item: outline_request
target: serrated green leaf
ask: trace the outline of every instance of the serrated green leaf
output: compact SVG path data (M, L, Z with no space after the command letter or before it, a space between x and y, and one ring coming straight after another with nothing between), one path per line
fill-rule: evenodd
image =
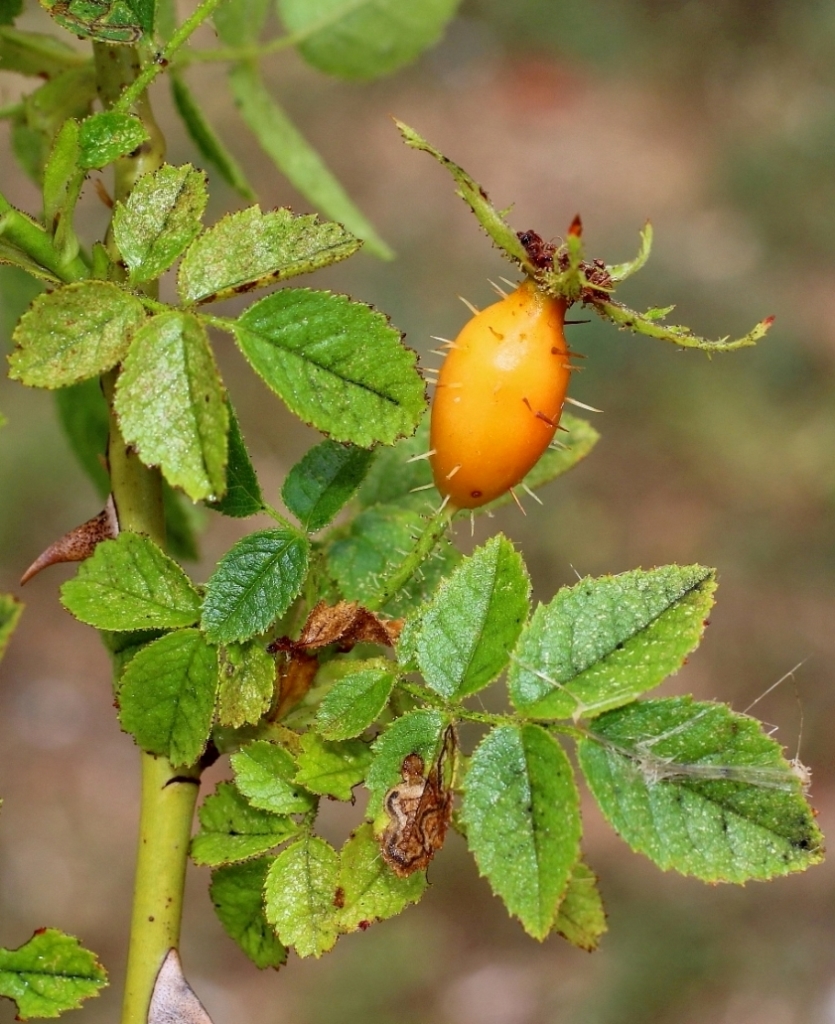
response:
M228 460L226 470L226 489L223 497L218 501L208 503L210 508L224 515L235 518L246 518L256 514L264 509L264 501L255 470L250 460L234 409L227 400L229 415Z
M282 499L287 508L301 523L307 532L314 533L326 526L357 490L373 460L375 454L367 449L343 446L331 440L326 440L308 451L300 462L291 469L282 487Z
M5 594L0 594L0 660L3 655L13 632L23 611L23 604L11 595Z
M91 378L75 385L55 391L54 396L61 425L72 449L82 467L93 483L99 496L103 498L109 493L109 478L102 461L107 449L109 422L107 405L98 378Z
M428 686L447 699L460 699L485 687L506 667L510 653L527 618L529 608L530 580L521 557L505 537L498 535L461 562L451 575L442 582L426 609L421 613L421 623L415 646L417 661Z
M380 856L380 843L375 839L371 824L366 823L360 826L348 839L340 852L339 897L336 902L341 904L338 917L339 931L349 933L374 921L387 919L401 912L406 906L419 900L428 885L426 872L417 871L405 878L400 878L390 870Z
M138 651L127 666L119 690L120 720L122 727L134 737L138 745L147 752L167 757L174 766L195 764L205 748L213 721L217 688L217 653L198 629L184 629L166 635Z
M381 814L384 795L393 786L402 780L402 767L404 759L411 754L418 754L427 766L437 758L442 740L442 735L448 722L439 711L418 710L400 716L373 744L374 759L367 773L365 784L370 793L366 814L372 821Z
M54 389L68 386L90 377L99 376L121 361L128 349L133 334L145 319L145 312L139 300L114 284L102 281L81 281L38 296L19 322L13 337L17 349L9 356L10 377L30 386Z
M89 57L59 39L47 34L24 31L9 27L1 27L0 32L0 70L16 72L28 76L50 79L63 71L87 63ZM5 26L11 23L0 19L0 24ZM23 0L11 0L15 4Z
M280 396L294 414L336 440L367 447L379 442L390 444L415 429L425 409L425 385L417 373L415 353L403 346L400 333L390 325L385 317L368 306L328 292L295 289L276 292L249 308L235 324L235 336L246 358L271 389Z
M83 1000L96 996L107 983L107 975L93 953L83 948L77 939L54 929L43 929L36 932L30 940L15 950L0 949L0 995L14 1000L18 1009L18 1019L25 1020L35 1017L54 1018L69 1010L79 1008Z
M376 721L388 701L395 679L391 663L383 659L372 659L359 663L356 669L347 673L336 681L319 706L316 717L317 726L326 739L337 740L355 738Z
M554 929L574 945L591 952L597 948L601 937L607 930L606 916L598 888L596 876L582 861L578 861L574 868L555 920Z
M272 702L276 684L276 662L267 652L262 643L255 641L244 644L229 644L218 649L219 690L218 695L218 720L220 724L237 728L247 723L257 723Z
M103 645L110 654L113 668L113 683L114 693L117 699L125 668L140 650L148 644L166 634L167 630L138 630L119 632L101 631L99 635Z
M608 820L632 848L643 853L665 870L671 869L709 881L745 882L750 879L765 879L805 869L823 859L823 841L812 811L803 798L801 780L783 756L780 745L761 731L760 723L721 704L694 702L690 696L634 703L596 718L588 738L578 742L579 762L591 790Z
M265 740L260 740L248 744L230 758L235 773L237 787L254 807L280 814L306 813L315 805L315 797L295 783L296 763L291 754L283 747Z
M220 643L245 640L266 630L290 605L299 592L306 576L310 544L303 535L287 528L253 532L233 546L221 560L207 584L201 625L212 641Z
M432 486L433 479L430 463L425 456L429 449L429 415L422 419L414 436L402 440L392 447L377 448L374 461L358 492L359 503L364 508L377 504L401 505L419 512L438 507L441 500L439 493Z
M140 177L125 201L116 204L112 224L116 244L129 271L129 281L133 284L149 281L158 277L174 263L202 230L201 220L208 198L205 174L189 165L177 167L165 164L155 171Z
M255 64L248 62L235 66L230 75L230 86L234 100L244 121L275 165L307 200L325 215L342 224L356 237L363 240L369 250L382 259L392 259L393 253L347 194L339 181L328 168L319 154L307 141L268 91Z
M570 588L563 588L549 604L537 607L514 652L507 680L514 707L532 717L545 718L589 717L629 702L679 669L688 654L699 644L716 587L714 571L697 565L688 567L668 566L646 571L634 570L615 577L587 578Z
M279 12L288 30L294 34L304 33L304 39L297 47L307 62L326 73L349 79L369 79L388 74L413 61L424 51L438 42L446 25L454 15L460 0L411 0L406 6L399 0L366 0L360 3L343 0L279 0Z
M464 782L464 797L461 816L466 828L467 840L481 874L488 879L494 892L501 897L510 913L519 918L528 933L542 941L548 934L578 858L581 830L578 795L570 764L560 745L537 725L500 726L490 731L473 753Z
M102 168L137 149L149 136L148 131L139 117L110 111L105 111L92 115L81 122L79 137L81 167L87 169Z
M225 182L247 201L254 202L257 197L242 168L213 129L193 95L179 75L171 75L171 87L175 106L183 121L190 137L203 157L213 165ZM227 10L234 5L227 2L221 5L220 10Z
M277 969L287 961L287 951L276 936L265 915L263 900L263 889L272 858L265 857L253 861L221 868L213 872L209 893L218 917L224 929L260 970L269 967Z
M526 490L535 491L572 469L588 455L600 438L598 431L588 422L563 412L560 418L561 431L557 438L563 447L548 449L525 477L520 486ZM513 499L509 492L491 502L474 510L476 515L490 512L497 508L509 504Z
M214 867L258 857L299 833L300 827L292 818L276 814L253 807L231 782L221 782L213 795L206 798L198 813L201 828L191 841L191 855L196 864Z
M61 282L55 274L35 262L30 256L0 237L0 265L12 267L24 272L31 277L48 283L52 285L59 285Z
M362 603L376 597L380 587L380 581L398 560L414 547L415 539L422 531L426 523L417 513L401 506L376 505L359 514L345 530L339 533L329 547L327 554L329 571L340 587L344 598ZM383 607L386 614L397 616L416 608L434 591L442 579L450 573L462 556L444 539L436 548L432 558L427 560L421 568L421 574L416 576Z
M367 744L355 739L333 742L322 739L314 733L308 732L301 737L301 752L297 758L298 770L294 781L315 793L349 801L353 798L353 787L362 782L373 757Z
M137 43L143 35L143 25L130 4L124 0L40 0L41 4L59 25L76 35L108 43Z
M334 901L339 883L340 858L331 846L319 837L309 836L289 847L276 858L268 872L265 887L265 906L267 919L273 925L280 940L287 946L293 946L300 957L320 956L334 945L338 936L338 911Z
M80 163L80 126L75 119L70 118L62 126L55 137L43 174L43 218L45 226L53 233L55 246L68 261L74 259L79 250L79 244L73 230L73 216L85 175Z
M360 242L339 224L319 221L315 215L294 216L287 208L265 213L256 205L226 216L192 243L181 263L178 275L178 289L183 302L204 302L217 301L299 275L312 272L348 257L359 248Z
M180 487L195 501L222 495L226 479L228 415L225 393L204 327L194 315L177 311L154 316L137 332L122 365L114 403L126 442L134 446L141 460L148 466L159 466L164 476L172 486Z
M197 621L200 613L200 596L183 570L147 537L130 532L122 532L117 539L98 543L93 555L80 564L76 577L64 583L61 589L61 602L76 618L99 629L116 631L157 628L175 628L190 625Z

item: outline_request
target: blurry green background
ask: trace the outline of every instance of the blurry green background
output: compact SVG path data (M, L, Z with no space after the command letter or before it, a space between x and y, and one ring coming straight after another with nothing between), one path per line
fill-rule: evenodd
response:
M283 53L269 72L274 89L399 254L392 265L362 255L303 284L345 291L386 311L423 354L433 333L453 337L467 317L457 293L480 305L493 301L487 279L509 274L436 164L401 145L389 114L410 123L479 179L517 226L557 239L579 210L590 254L616 262L632 256L642 222L651 217L658 241L649 265L620 295L634 306L678 304L674 318L709 336L743 333L766 314L778 320L760 347L712 359L620 333L600 322L572 328L571 345L588 356L571 393L605 411L594 419L604 438L589 461L544 492L545 504L478 523L476 541L501 528L522 547L541 600L581 575L695 560L719 568L718 603L702 648L662 691L725 700L741 712L799 661L803 667L756 708L788 748L814 770L812 796L825 832L833 817L835 604L835 7L821 0L467 0L441 45L404 73L370 85L340 85ZM183 948L186 972L218 1024L801 1024L835 1023L835 876L827 864L805 875L742 888L714 887L668 875L628 850L586 802L586 857L601 879L611 930L592 957L554 938L539 946L508 919L454 836L430 870L431 891L417 909L341 942L321 963L295 960L277 975L258 973L223 934L206 897L207 871L192 869ZM107 663L93 633L60 611L55 588L72 570L45 572L26 588L27 611L0 673L0 946L18 946L36 926L53 925L79 935L112 971L114 988L82 1010L90 1024L115 1020L128 917L137 805L137 754L113 718ZM58 430L50 396L1 381L0 406L11 422L0 435L0 590L16 592L18 575L47 543L99 509ZM316 435L291 420L222 337L217 351L269 496ZM308 209L251 143L219 85L220 68L198 67L188 77L227 139L241 148L263 204ZM24 280L4 270L0 315L3 344L31 292ZM196 578L204 578L240 527L212 516ZM153 95L169 133L169 161L196 160L194 150L176 134L165 88ZM3 162L0 189L20 206L38 211L34 189ZM327 827L340 839L361 813L332 804ZM83 203L97 232L107 215L88 184ZM215 178L211 220L237 201ZM6 75L0 105L14 100L18 83ZM12 1004L1 1004L0 1022L13 1020Z

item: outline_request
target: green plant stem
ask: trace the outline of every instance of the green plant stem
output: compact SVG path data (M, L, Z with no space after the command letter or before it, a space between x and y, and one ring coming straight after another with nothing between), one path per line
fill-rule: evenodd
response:
M89 277L89 270L81 257L77 255L68 262L55 246L49 233L35 221L11 205L4 197L0 194L0 236L27 255L39 265L52 273L62 281L70 283Z
M184 45L193 33L213 12L222 0L203 0L192 14L175 32L160 54L141 71L125 89L112 107L116 112L127 113L141 96L157 75L165 70L180 47Z
M448 504L443 504L432 516L418 539L414 548L393 572L387 576L376 596L363 603L370 610L377 610L383 607L412 577L440 541L458 510Z
M175 770L167 760L141 753L142 788L139 839L127 970L121 1024L145 1024L157 974L169 950L179 946L186 867L194 808L199 790L200 769ZM160 471L145 466L125 442L113 406L118 369L103 377L103 387L110 411L108 459L112 493L121 529L145 534L162 547L166 538ZM129 105L145 124L150 137L135 153L116 162L114 192L117 201L127 197L139 176L163 165L166 142L157 125L143 87L134 93ZM112 109L139 75L139 59L135 48L94 45L98 92L105 108ZM151 302L157 298L154 286L149 288Z
M142 795L139 842L131 926L131 941L121 1020L123 1024L146 1024L153 987L162 962L170 949L179 947L186 866L194 810L199 790L200 771L196 768L175 773L167 760L142 753Z

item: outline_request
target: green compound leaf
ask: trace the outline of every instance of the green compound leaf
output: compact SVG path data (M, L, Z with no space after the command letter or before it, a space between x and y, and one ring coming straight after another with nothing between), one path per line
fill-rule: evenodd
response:
M23 609L23 604L11 595L5 594L0 594L0 659L1 659L22 613Z
M398 558L413 548L415 539L423 530L426 522L416 512L398 506L380 505L368 509L358 515L345 530L339 533L328 549L328 567L346 599L364 602L376 597L383 577L391 570L393 559ZM401 615L417 607L434 592L440 581L450 573L462 556L444 539L439 543L432 558L423 563L422 575L416 576L382 608L385 613L394 616Z
M385 864L380 855L380 843L375 839L371 824L367 823L360 826L348 839L340 852L340 875L336 901L340 908L338 919L340 932L349 933L366 926L370 922L387 919L400 913L406 906L419 900L428 886L426 872L418 871L405 878L400 878Z
M586 457L600 439L600 434L586 421L563 412L560 418L561 431L558 436L559 443L565 447L549 448L524 478L521 485L525 490L535 491L572 469ZM487 513L512 501L510 492L475 510L475 514Z
M377 504L397 504L419 512L438 507L441 500L439 493L432 486L432 472L428 459L418 457L425 456L429 449L429 415L423 418L414 435L399 442L394 446L377 449L374 461L358 492L359 503L364 509Z
M578 795L570 764L560 745L539 726L527 725L519 727L501 726L491 730L474 752L464 781L464 799L461 815L466 828L468 844L476 859L480 874L487 877L494 892L501 897L511 914L518 917L529 934L542 941L548 934L578 858L581 829Z
M235 324L236 339L253 368L299 418L330 435L332 439L367 447L379 442L388 444L414 431L425 409L425 385L416 371L416 355L402 344L400 332L389 325L388 319L368 306L328 292L295 289L276 292L249 308Z
M92 556L81 563L75 578L64 583L61 589L61 601L68 611L81 621L100 629L120 631L188 626L196 622L200 614L200 596L183 570L146 536L124 531L118 538L98 544Z
M81 946L77 939L54 929L43 929L36 932L30 940L15 950L0 949L0 995L16 1001L19 1020L34 1018L54 1018L69 1010L79 1008L83 1000L96 996L107 983L106 973L93 954Z
M635 703L594 720L594 731L578 744L579 762L590 788L607 819L632 848L648 856L664 870L671 869L709 881L745 882L802 870L823 860L823 839L803 795L802 781L784 757L779 743L764 735L757 720L731 712L728 706L681 697Z
M277 969L287 962L287 950L278 939L266 918L263 901L263 893L266 876L273 859L267 856L256 860L221 868L213 872L209 893L217 915L224 929L260 970L270 967Z
M214 867L257 857L299 833L301 827L291 818L252 807L231 782L221 782L213 795L206 798L198 813L201 828L191 841L191 855L196 864Z
M262 643L254 641L244 644L229 644L218 649L218 669L219 679L218 702L218 720L221 725L237 728L248 723L257 723L269 707L274 694L276 682L276 662L267 652Z
M197 318L187 313L174 311L151 318L137 333L125 359L116 389L115 406L126 442L134 446L145 465L159 467L171 486L180 487L194 501L222 495L226 480L228 414L225 393L205 330Z
M438 42L446 25L454 15L460 0L411 0L407 5L398 0L366 0L360 3L343 0L279 0L279 12L289 32L305 36L298 49L306 61L325 73L349 79L369 79L388 74L413 61L424 51Z
M287 508L301 523L307 532L314 533L326 526L357 490L373 460L375 454L367 449L343 446L331 440L326 440L308 451L301 461L292 468L282 487L282 499Z
M86 55L53 36L41 33L24 31L9 27L2 27L0 31L0 69L43 79L51 79L63 71L71 69L87 62ZM11 0L12 5L19 3L22 8L22 0ZM0 16L0 24L5 25L10 24ZM1 11L4 3L0 3Z
M10 266L25 272L30 277L47 283L54 286L61 283L57 277L52 272L41 266L25 253L9 243L4 239L0 237L0 266Z
M316 208L345 227L356 237L363 240L369 250L382 259L392 259L393 253L347 194L339 181L328 168L318 153L306 140L268 91L254 63L240 63L230 74L230 86L234 100L243 119L264 151L295 188Z
M442 582L428 606L422 613L414 650L418 664L428 686L448 700L460 699L485 687L506 667L510 653L527 618L529 608L530 580L521 557L505 537L497 535L461 563L449 577Z
M560 905L553 928L574 945L591 952L597 948L601 937L607 931L606 916L595 875L582 861L578 861L569 880L568 887Z
M208 198L205 173L187 165L176 167L166 164L153 172L140 177L127 199L116 204L112 223L115 241L129 272L129 281L133 284L149 281L158 277L174 263L201 231L201 220Z
M184 123L190 137L205 160L212 164L225 182L247 201L254 202L257 196L237 161L213 129L193 95L179 75L171 75L171 87L175 106ZM221 6L221 10L232 7L228 2Z
M373 744L374 758L366 777L365 785L371 791L365 815L372 821L381 814L384 795L393 786L402 780L401 770L404 759L414 752L422 757L427 766L436 759L441 747L442 735L449 721L439 712L420 710L401 715Z
M102 281L82 281L38 296L19 322L13 334L16 349L10 356L10 377L30 386L56 389L102 374L115 366L127 352L132 335L145 319L145 312L139 300L114 284Z
M228 460L226 470L226 489L223 497L218 501L208 503L209 507L224 515L235 518L246 518L263 511L265 504L255 470L251 462L237 418L233 408L227 401L229 415Z
M220 562L207 584L201 625L211 640L220 643L245 640L263 632L285 612L299 592L307 573L309 543L306 537L291 529L275 529L251 533L233 546Z
M280 814L307 813L315 804L315 797L294 782L296 764L290 752L278 745L262 739L248 744L230 758L235 773L237 787L254 807Z
M41 4L59 25L75 35L108 43L137 43L143 35L143 23L126 0L40 0Z
M139 117L110 111L106 111L89 116L81 122L79 131L80 167L86 170L104 167L121 157L129 154L149 138L148 132Z
M340 859L336 851L324 840L315 836L309 836L289 847L276 858L268 872L265 887L266 916L283 944L294 947L299 957L320 956L333 947L338 936L338 911L335 905L335 897L339 882Z
M537 607L514 652L508 678L511 699L516 709L532 717L589 717L630 702L680 668L688 654L699 644L716 587L714 570L697 566L667 566L647 571L634 570L615 577L587 578L570 588L563 588L549 604Z
M198 629L185 629L168 634L139 650L125 668L119 692L120 720L123 728L133 736L140 748L150 753L165 756L176 766L195 764L205 749L213 721L217 687L217 654Z
M330 742L322 739L314 733L308 732L301 737L301 752L297 758L298 770L294 781L312 792L346 801L352 800L354 787L364 780L367 769L372 760L372 754L367 744L355 739L338 742Z
M339 224L319 221L315 215L295 216L286 208L265 213L256 205L226 216L192 243L181 264L178 276L178 289L183 302L204 302L217 301L299 275L315 271L353 255L361 243Z
M322 701L316 715L317 728L326 739L339 740L354 738L376 721L389 699L395 680L391 662L384 659L372 659L359 663L357 668L338 679Z

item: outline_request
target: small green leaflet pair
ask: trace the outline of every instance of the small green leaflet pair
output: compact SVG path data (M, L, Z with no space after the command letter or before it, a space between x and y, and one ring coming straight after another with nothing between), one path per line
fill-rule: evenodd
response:
M165 166L141 178L126 201L117 205L113 220L114 239L128 272L127 286L104 280L82 280L38 297L15 329L10 375L28 385L53 389L68 387L121 367L113 401L124 437L148 466L159 466L168 483L183 490L193 500L222 500L226 487L230 416L226 395L208 340L208 325L231 333L253 368L298 417L337 440L368 448L377 443L390 444L414 431L425 409L425 390L413 354L383 316L362 303L323 291L285 289L259 301L234 320L206 315L198 306L316 270L353 254L361 243L339 225L279 210L263 214L257 205L228 216L204 232L200 221L207 199L205 176L192 168ZM166 272L181 257L177 283L183 307L167 307L132 290Z
M81 947L77 940L54 929L39 929L31 939L15 950L0 948L0 995L15 1001L19 1019L26 1020L32 1017L53 1018L70 1009L77 1009L84 999L94 996L108 983L106 973L93 954ZM0 660L3 655L24 607L10 595L0 594Z

